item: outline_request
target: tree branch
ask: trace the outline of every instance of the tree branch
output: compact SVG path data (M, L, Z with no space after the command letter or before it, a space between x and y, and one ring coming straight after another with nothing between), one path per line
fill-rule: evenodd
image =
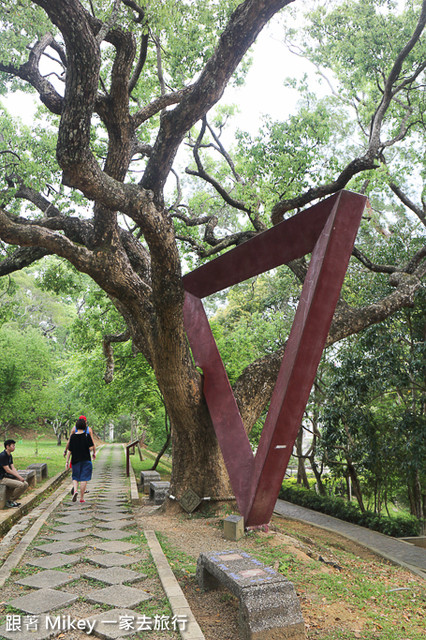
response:
M231 16L225 29L220 38L215 51L205 66L199 77L175 109L163 113L159 132L141 184L145 188L150 189L160 198L178 148L185 134L197 121L201 119L220 98L230 78L245 54L261 30L277 11L289 4L293 0L246 0L239 5Z
M106 359L106 370L104 376L104 380L106 384L112 383L113 378L115 365L114 360L114 356L113 349L111 343L126 342L130 339L130 334L129 330L127 330L121 334L113 335L114 334L105 335L103 341L103 352Z
M197 167L197 171L186 168L186 173L202 178L206 182L212 185L216 191L220 194L224 201L231 206L250 215L251 211L243 202L236 200L228 193L224 187L204 170L199 154L199 149L206 130L207 124L206 118L203 118L201 129L196 142L193 148L193 154Z
M65 57L61 48L55 41L51 34L47 32L34 46L30 52L28 61L19 67L0 63L0 71L10 74L27 82L37 90L41 100L50 111L55 114L60 115L62 111L63 99L57 92L52 84L46 78L42 76L39 70L40 59L47 47L52 46L56 51L60 51L61 60L64 61Z
M419 39L426 23L426 0L423 0L422 9L418 22L410 39L398 55L385 82L382 98L371 120L368 148L364 155L357 158L349 163L343 170L335 181L310 189L304 194L295 198L280 201L272 208L271 219L273 224L277 224L288 211L304 206L319 198L329 195L345 187L350 179L362 171L373 169L379 166L376 162L381 155L384 146L388 146L400 140L409 128L406 122L402 122L399 134L391 141L382 144L380 138L383 121L391 103L397 93L415 80L420 72L421 65L409 79L405 79L397 88L395 84L400 74L403 63Z
M389 186L402 203L408 208L415 213L422 223L426 226L426 213L425 206L421 207L416 205L395 183L391 182Z
M417 25L410 39L403 48L397 57L387 78L384 89L382 99L372 119L370 134L370 142L369 147L370 153L377 154L381 144L380 139L381 129L384 117L394 96L404 87L410 82L414 81L418 74L413 74L410 80L406 80L399 86L395 88L395 84L400 74L403 63L419 39L426 23L426 0L423 0L422 8Z

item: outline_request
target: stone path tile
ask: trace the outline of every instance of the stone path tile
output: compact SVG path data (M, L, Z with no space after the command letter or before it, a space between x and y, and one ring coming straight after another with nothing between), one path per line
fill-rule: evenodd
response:
M132 518L127 520L122 520L107 522L98 521L95 525L99 528L113 530L123 529L131 526L136 527L136 522Z
M145 591L120 584L115 585L92 591L85 595L87 601L93 603L121 607L133 608L142 602L153 598L150 594Z
M92 504L87 500L83 503L79 503L79 498L75 503L71 502L67 504L66 502L65 505L70 511L73 510L76 514L81 513L82 513L86 510L91 508Z
M78 514L74 515L70 515L62 516L58 519L58 523L62 525L73 524L79 524L85 522L91 521L92 520L92 516L88 514Z
M95 515L95 519L100 521L107 522L118 520L127 519L130 514L126 513L125 514L121 514L113 515L103 514Z
M134 624L126 628L125 623L126 620L135 620L135 612L128 608L124 609L113 609L88 619L90 622L95 621L94 635L103 640L114 640L125 637L135 635L137 631L137 628Z
M53 532L42 534L49 539L61 542L69 542L78 539L80 539L90 534L90 529L79 531L72 533L61 533Z
M92 531L92 535L107 540L120 540L128 537L132 535L132 532L120 530L110 530L94 529Z
M37 591L15 598L7 603L8 605L21 610L27 613L34 614L38 614L48 612L71 604L77 600L78 596L74 595L54 589L38 589Z
M87 526L84 522L80 524L72 524L55 526L53 530L65 533L71 533L79 531L81 531L87 528Z
M79 573L68 573L63 571L45 570L25 578L19 579L15 581L16 584L36 588L55 588L66 584L81 577Z
M65 552L69 552L81 550L87 545L77 543L60 541L58 542L54 542L47 544L36 546L35 549L46 553L55 554Z
M95 542L94 545L89 546L96 546L96 549L105 551L109 552L124 553L131 550L138 548L138 545L131 543L119 541L111 541L107 542Z
M121 566L130 565L140 561L142 556L130 556L117 553L104 553L102 554L97 554L93 556L86 558L89 562L105 567Z
M34 559L27 562L29 565L38 567L46 569L51 569L58 568L62 566L73 565L80 561L80 556L71 556L64 554L55 554L46 557Z
M82 574L82 577L90 579L94 579L112 585L127 582L134 582L146 578L146 574L142 574L132 570L121 567L113 567L106 569L93 569Z

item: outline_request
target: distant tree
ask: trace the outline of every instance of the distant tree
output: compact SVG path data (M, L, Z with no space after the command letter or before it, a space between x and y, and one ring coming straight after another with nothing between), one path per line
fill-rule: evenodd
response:
M362 491L374 496L374 510L380 513L390 497L402 494L401 487L406 487L405 493L412 514L421 520L425 519L424 504L426 489L426 451L425 376L426 348L424 340L425 312L424 309L405 310L387 322L367 330L355 338L351 338L339 352L330 378L320 418L324 426L321 432L321 449L325 452L326 462L338 476L350 476L359 505L364 508Z
M53 371L54 359L49 346L37 330L29 327L24 334L15 328L4 325L0 329L0 427L4 433L14 427L24 427L37 428L39 419L43 419L49 404L49 398L46 392L46 385Z

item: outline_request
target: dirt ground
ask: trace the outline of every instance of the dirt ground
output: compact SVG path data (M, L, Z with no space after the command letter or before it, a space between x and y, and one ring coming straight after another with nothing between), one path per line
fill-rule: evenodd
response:
M172 569L179 581L192 610L207 640L238 640L238 600L226 591L203 592L199 589L193 571L199 553L203 551L244 548L281 572L293 582L300 601L308 638L317 640L379 638L401 640L411 640L423 637L425 616L424 601L424 582L414 574L389 564L363 547L342 537L306 524L273 516L269 532L251 532L237 542L226 540L223 535L223 517L200 517L196 515L168 515L155 508L146 505L135 509L135 516L141 529L154 529L163 544L166 539L166 550ZM365 581L365 602L351 596L351 584L362 586ZM393 600L384 609L379 592L384 584ZM333 589L343 588L340 595L333 594ZM399 606L403 597L407 603ZM415 596L408 601L408 594Z

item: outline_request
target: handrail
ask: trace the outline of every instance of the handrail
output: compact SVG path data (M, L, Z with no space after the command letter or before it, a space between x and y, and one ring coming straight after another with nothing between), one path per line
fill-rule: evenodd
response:
M130 453L130 449L131 447L135 447L140 442L139 438L135 440L126 445L126 476L129 477L130 473L130 459L129 461Z

